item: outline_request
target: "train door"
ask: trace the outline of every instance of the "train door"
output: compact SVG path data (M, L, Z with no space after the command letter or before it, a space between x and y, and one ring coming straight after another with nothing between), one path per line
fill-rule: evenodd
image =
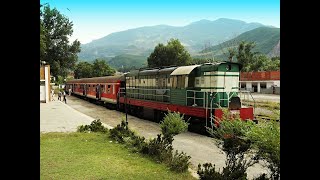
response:
M96 98L100 100L101 98L101 88L100 84L97 84L96 87Z
M85 85L84 83L83 88L83 95L86 96L87 92L88 89L86 88L88 88L86 83Z

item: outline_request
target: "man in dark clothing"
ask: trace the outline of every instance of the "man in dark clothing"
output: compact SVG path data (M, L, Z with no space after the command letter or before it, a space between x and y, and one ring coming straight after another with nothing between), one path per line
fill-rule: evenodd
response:
M63 100L66 104L67 103L66 100L66 93L67 92L63 91Z
M58 96L58 100L62 101L61 100L61 93L62 95L61 91L59 91Z

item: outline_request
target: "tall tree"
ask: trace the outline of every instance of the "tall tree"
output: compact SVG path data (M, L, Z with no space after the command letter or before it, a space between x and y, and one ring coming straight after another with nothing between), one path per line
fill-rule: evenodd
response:
M99 59L95 59L93 63L93 77L98 77L105 76L114 75L116 71L107 64L105 60L100 59L99 61Z
M40 60L44 60L44 58L46 50L45 34L45 30L41 21L40 22Z
M256 52L252 52L252 50L255 46L255 43L253 42L249 42L241 41L238 47L238 51L236 55L238 62L242 64L243 66L242 71L246 72L250 70L251 68L249 67L253 64L255 55L258 53Z
M163 66L178 65L176 66L188 65L190 64L192 59L189 53L188 52L180 42L178 39L171 39L169 40L167 45L164 45L160 43L156 46L154 50L147 59L149 68L150 67L158 67Z
M83 78L88 78L93 77L93 65L87 62L79 62L76 66L74 73L75 73L75 77L76 79Z
M74 70L78 58L77 53L81 52L80 51L80 41L76 40L69 44L69 38L73 32L73 24L68 18L63 15L55 8L51 9L49 5L40 5L40 29L42 29L40 36L40 49L40 58L50 64L51 69L51 73L55 76L61 76L66 77L69 70Z

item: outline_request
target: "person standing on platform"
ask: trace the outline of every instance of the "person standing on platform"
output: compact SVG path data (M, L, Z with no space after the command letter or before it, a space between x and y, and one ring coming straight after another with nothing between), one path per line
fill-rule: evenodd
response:
M61 100L61 95L62 95L61 91L59 91L58 96L58 100L62 101Z
M67 92L63 91L63 100L67 105L66 98L66 93Z

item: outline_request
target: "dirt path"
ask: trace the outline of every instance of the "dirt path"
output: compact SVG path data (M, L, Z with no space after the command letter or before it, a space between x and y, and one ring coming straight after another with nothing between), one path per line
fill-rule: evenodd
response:
M173 145L174 149L176 149L180 152L182 151L187 153L191 158L192 168L195 172L199 163L204 164L202 163L210 162L216 165L216 168L221 170L225 163L225 156L224 152L219 149L212 138L205 136L189 132L185 132L187 133L180 134L174 137ZM111 110L106 108L102 106L96 105L83 100L72 96L68 96L68 105L73 108L95 119L99 119L103 122L113 127L121 123L121 119L125 119L125 114L121 112L115 110ZM156 137L157 134L161 133L160 128L158 123L153 122L146 120L140 119L134 116L128 115L128 123L130 128L147 139ZM260 174L264 173L268 173L267 169L262 167L260 164L256 164L247 170L249 180L256 177Z

